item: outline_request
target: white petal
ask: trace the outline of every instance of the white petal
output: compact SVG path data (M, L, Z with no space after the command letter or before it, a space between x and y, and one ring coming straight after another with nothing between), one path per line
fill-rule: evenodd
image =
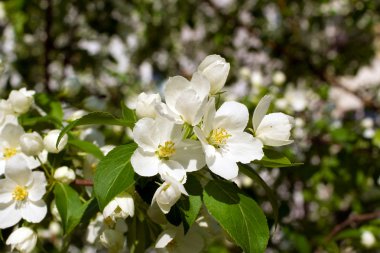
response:
M208 79L199 72L195 72L192 77L191 82L191 86L196 92L197 90L198 97L203 100L204 98L208 97L208 96L210 92L210 83Z
M165 118L177 124L182 124L184 123L180 116L181 115L179 115L171 110L170 109L165 103L159 103L155 105L155 108L157 112L160 116Z
M222 152L215 152L215 156L214 159L210 159L206 156L206 161L209 168L212 172L228 180L235 178L238 174L238 167L235 161L233 161L225 157L220 153Z
M19 209L21 213L22 218L29 222L34 223L38 223L42 221L45 217L47 213L47 208L46 203L42 200L38 200L40 201L26 201L24 205Z
M232 134L232 137L228 139L225 147L228 153L225 154L225 156L232 160L237 162L248 163L254 160L260 160L264 156L263 149L263 145L260 141L256 139L250 134L244 132L240 133Z
M0 139L8 143L9 147L13 147L14 148L19 147L19 140L22 134L23 136L24 132L24 131L22 127L18 125L8 123L8 124L5 125L0 134Z
M134 141L145 151L154 152L159 144L159 137L154 130L156 125L155 121L151 118L143 118L138 121L135 125L133 132Z
M6 161L6 165L5 172L6 177L12 180L18 184L22 186L26 186L27 185L31 182L33 178L31 175L32 174L31 170L27 167L27 163L23 157L19 155L16 155Z
M160 164L159 165L159 172L162 178L163 177L164 179L165 175L168 175L176 180L180 182L186 182L186 171L182 165L179 162L171 160L161 160Z
M14 202L9 203L11 204L1 204L0 202L0 229L4 229L13 226L18 223L21 219L21 215L19 211L15 208L16 203Z
M204 106L206 101L205 99L201 100L198 95L196 91L192 89L187 89L180 95L175 105L176 108L178 112L182 117L183 120L187 123L193 126L197 125L199 123L204 112Z
M157 117L156 120L155 132L156 134L159 138L159 144L163 145L166 141L172 141L175 143L182 139L183 134L182 133L182 126L174 123L167 119L161 117ZM156 149L159 148L157 144Z
M9 203L13 198L12 194L14 189L17 185L14 181L7 179L0 179L0 203Z
M156 175L158 172L159 158L152 152L144 152L144 150L140 148L137 148L131 158L131 163L133 167L135 172L141 176L148 177Z
M187 172L190 172L198 170L205 166L206 162L205 161L205 156L202 147L201 143L199 141L191 140L184 140L176 147L176 151L175 154L170 158L178 162L184 167Z
M293 141L289 141L291 128L292 128L292 122L293 118L285 114L281 113L273 113L266 115L263 119L261 123L256 131L256 137L260 139L265 145L274 146L280 146L288 144Z
M33 178L33 182L32 182L31 186L28 187L28 198L32 200L33 201L37 201L41 199L46 192L46 186L47 184L45 176L43 172L33 172L32 174Z
M175 228L175 227L164 230L158 237L155 246L155 248L165 248L175 237L177 233L178 229Z
M181 76L170 77L169 79L165 85L164 91L166 104L173 112L177 113L176 109L175 108L175 104L178 99L178 98L183 91L188 88L191 87L191 83L188 80Z
M294 140L278 140L272 139L267 137L266 139L265 137L264 144L268 146L277 147L281 146L288 145L294 142Z
M20 228L19 228L12 233L11 234L7 239L6 244L8 245L21 243L28 239L30 237L31 239L34 233L30 228L26 227L22 227Z
M195 126L193 129L193 130L195 134L202 144L203 145L208 145L206 137L203 132L199 127Z
M256 131L260 124L262 120L266 114L269 108L270 104L272 100L271 96L267 95L260 100L257 106L254 111L252 121L254 130Z
M0 176L4 174L4 173L6 162L5 160L1 159L0 162ZM0 158L2 156L0 153Z
M214 128L223 128L228 131L235 131L239 132L243 131L246 127L249 119L249 113L247 107L243 104L234 101L230 101L222 104L222 106L216 111L215 117Z
M104 218L110 217L114 212L115 210L118 206L118 204L116 200L113 200L109 202L105 208L104 207L103 214Z
M134 201L132 197L132 196L127 193L126 193L119 197L117 197L115 198L119 206L122 211L128 214L132 217L134 216Z
M18 154L23 157L23 158L26 162L27 166L30 170L34 169L40 166L41 165L39 161L33 157L32 156L28 156L22 153Z
M215 98L213 97L211 97L206 106L202 129L207 137L214 128L214 121L216 112L215 105Z

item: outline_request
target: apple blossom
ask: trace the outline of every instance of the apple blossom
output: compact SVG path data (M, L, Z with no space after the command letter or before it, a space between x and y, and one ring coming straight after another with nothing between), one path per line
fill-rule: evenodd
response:
M54 178L59 181L66 184L69 184L75 180L76 176L74 170L71 169L66 166L62 166L62 167L57 168L54 173Z
M254 160L260 160L263 156L262 143L249 134L244 131L248 122L248 110L243 104L235 102L226 102L215 112L215 100L212 98L207 106L208 108L205 114L202 127L194 127L194 131L201 142L206 156L206 163L210 170L216 174L226 179L232 179L238 175L238 169L237 162L248 163Z
M188 195L183 185L174 178L168 175L164 175L162 176L165 181L156 191L152 199L152 205L155 201L156 202L164 214L168 213L173 205L178 201L181 196L181 194Z
M204 157L201 145L197 140L182 140L182 126L161 117L155 119L147 118L140 119L135 125L133 132L134 141L139 145L131 158L131 163L136 173L142 176L148 177L156 175L158 173L162 174L169 173L179 181L186 180L186 171L189 172L201 169L205 164Z
M290 136L290 131L292 127L293 121L293 117L287 115L283 113L273 113L266 115L270 105L271 101L271 96L264 96L259 103L255 109L252 120L256 138L258 138L264 145L273 146L281 146L291 144L294 140L289 140Z
M153 118L155 118L157 114L155 106L161 102L161 98L159 94L147 94L143 92L138 95L136 105L136 114L138 118L148 117Z
M109 216L113 221L117 218L122 218L124 219L128 217L133 217L134 215L134 201L132 197L129 193L123 192L117 196L107 204L108 205L104 208L103 213L104 218L108 218Z
M166 104L162 103L156 105L157 112L162 116L171 120L179 124L186 123L193 126L197 125L201 120L204 113L204 107L207 102L210 89L209 81L200 73L197 72L193 74L191 81L188 80L181 76L171 77L167 82L164 91Z
M67 134L64 135L57 146L56 145L61 130L52 130L47 133L43 140L45 147L46 150L51 153L58 153L63 150L67 143L68 139L68 138Z
M41 136L36 132L32 132L34 133L27 133L23 134L20 138L20 143L21 151L25 154L29 156L36 156L40 154L43 150L44 149L43 140Z
M2 229L10 227L18 223L22 219L32 223L39 223L45 216L47 212L47 208L45 203L42 198L46 191L45 188L47 184L44 173L40 172L33 172L29 169L25 160L21 159L17 156L15 156L8 160L5 170L5 179L0 179L0 228Z
M107 248L109 253L115 253L124 252L124 248L126 247L126 240L123 234L123 233L120 232L116 230L111 229L107 229L103 231L103 232L100 236L100 241L102 245L106 248Z
M20 227L11 233L6 242L7 245L11 245L11 249L12 251L15 249L22 253L29 253L33 251L37 243L37 234L31 229L27 227Z
M26 90L26 88L23 88L19 90L12 90L8 98L8 100L12 107L12 109L15 113L19 115L25 113L29 110L31 106L34 102L33 96L35 93L35 91Z
M224 58L218 55L209 55L201 62L198 68L198 71L202 73L209 81L211 86L210 91L211 94L215 94L221 90L224 86L228 76L230 68L230 64L226 62Z

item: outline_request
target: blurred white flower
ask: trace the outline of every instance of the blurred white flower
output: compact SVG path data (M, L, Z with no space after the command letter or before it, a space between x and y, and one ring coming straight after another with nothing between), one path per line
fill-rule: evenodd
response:
M361 125L364 128L373 128L374 124L374 122L372 118L367 117L363 119L362 118Z
M138 95L136 105L136 113L137 117L142 118L144 117L155 118L157 114L156 111L156 105L157 105L161 102L161 98L159 94L147 94L143 92Z
M58 153L63 150L66 145L67 144L68 138L67 134L64 135L57 146L56 147L56 143L61 132L61 130L55 129L57 130L52 130L47 133L43 140L45 147L46 150L51 153Z
M57 168L54 173L54 178L60 182L67 184L69 184L75 180L76 176L74 170L67 167L67 166L64 166Z
M28 156L36 156L40 154L43 151L44 147L43 140L41 136L36 132L31 132L33 133L26 133L20 136L20 143L21 151Z
M218 55L209 55L201 62L198 68L198 71L202 73L208 80L210 83L210 92L211 94L215 94L221 90L224 86L228 76L230 68L230 64L226 62L224 58Z
M289 140L290 136L290 131L292 127L293 119L292 117L282 113L273 113L266 115L270 105L271 101L271 96L264 96L260 101L255 109L252 120L255 133L255 135L264 145L273 146L280 146L287 145L293 142L293 140Z
M183 133L182 126L161 117L155 119L147 118L140 119L135 125L133 132L134 141L139 145L131 158L131 162L134 169L137 174L148 177L156 175L158 173L163 174L168 173L179 181L186 180L186 171L190 172L201 169L205 164L204 157L201 145L197 140L182 140Z
M33 95L35 94L35 91L26 90L26 88L23 88L19 90L12 90L8 98L8 101L11 105L14 112L19 115L27 112L30 108L34 101Z
M107 204L108 205L104 208L103 213L104 218L106 218L110 217L114 222L116 218L122 218L124 219L128 217L133 217L134 215L134 201L132 197L129 193L123 192L117 196Z
M272 81L273 79L274 84L278 85L282 85L286 80L286 78L285 74L281 71L278 71L274 72L274 73L272 77Z
M120 232L116 230L111 229L107 229L103 231L103 232L100 236L100 241L102 245L106 248L107 248L109 253L115 253L124 252L126 245L126 240L123 234L123 233Z
M253 71L251 74L250 80L252 85L255 87L258 87L263 85L264 83L264 79L263 75L261 71Z
M225 102L216 112L214 97L208 103L202 128L194 127L194 131L201 142L206 156L206 163L210 170L216 174L226 179L232 179L238 175L238 169L237 162L248 163L254 160L260 160L263 156L262 143L249 134L243 131L247 126L249 115L248 110L245 105L233 101Z
M42 198L46 191L45 188L47 184L44 173L40 172L33 172L29 169L25 160L19 158L16 156L7 161L7 165L5 171L5 179L0 179L0 228L3 229L15 225L22 219L32 223L38 223L42 221L48 211L45 203Z
M372 232L367 230L363 232L362 231L361 238L361 244L367 248L370 248L375 245L376 241L376 239Z
M308 99L306 90L299 88L296 89L291 86L286 89L284 96L284 98L288 104L295 112L299 112L305 110L310 102L310 100Z
M170 78L167 82L164 90L165 100L166 103L161 103L156 106L157 112L162 116L178 124L187 123L193 126L197 125L201 120L204 113L204 107L207 102L210 89L210 83L203 75L196 71L192 77L191 82L181 76L177 76Z
M164 175L162 176L165 181L156 191L152 199L152 205L155 201L156 202L162 211L165 214L169 212L172 206L178 201L181 196L181 194L188 195L183 185L175 179L168 175Z
M28 253L32 252L35 247L37 243L37 234L31 229L27 227L21 227L12 232L8 238L6 242L7 245L11 245L11 250L14 251L14 248L15 249L22 253Z
M79 94L80 91L82 86L78 79L75 77L68 77L70 78L65 78L63 81L61 89L63 94L68 97L74 97Z

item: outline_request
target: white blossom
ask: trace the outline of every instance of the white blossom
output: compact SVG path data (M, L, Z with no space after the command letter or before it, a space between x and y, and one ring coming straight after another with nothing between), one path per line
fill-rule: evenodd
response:
M293 142L293 140L289 140L290 136L290 131L292 127L293 121L293 117L287 115L283 113L273 113L266 115L270 105L271 101L271 96L264 96L259 103L255 109L252 120L255 133L255 135L264 145L273 146L280 146L287 145Z
M114 253L123 252L125 247L126 247L126 240L124 234L116 230L111 229L107 229L103 231L103 232L100 236L100 241L105 248L107 248L109 253Z
M361 244L367 248L370 248L374 246L376 242L376 239L374 235L371 231L364 231L361 235Z
M22 219L32 223L40 223L47 213L46 203L41 199L46 192L45 188L47 184L44 173L40 172L32 172L28 167L26 161L16 156L8 160L5 171L5 179L0 179L0 228L3 229L15 225Z
M122 218L124 219L128 217L133 217L134 215L134 201L132 197L129 193L123 192L117 196L107 204L108 205L104 208L103 213L104 218L110 217L113 221L117 218Z
M181 76L176 76L169 79L165 86L164 92L166 105L165 103L161 103L156 106L157 112L164 117L179 124L186 123L193 126L197 125L201 120L204 113L204 108L207 102L210 89L210 83L203 75L198 72L193 74L191 81L188 80Z
M11 245L11 249L12 251L15 249L22 253L28 253L32 252L35 247L37 243L37 234L31 229L27 227L21 227L12 232L8 238L6 242L7 245Z
M59 181L66 184L69 184L75 180L76 176L74 170L67 167L67 166L64 166L57 168L54 173L54 178Z
M137 117L142 118L144 117L155 118L157 114L156 111L156 105L157 105L161 102L161 98L159 94L147 94L143 92L138 95L136 105L136 113Z
M29 156L36 156L40 154L43 151L44 147L43 140L41 136L36 132L31 132L33 133L27 133L23 134L20 138L20 141L21 151L25 154Z
M248 163L254 160L260 160L263 156L262 143L249 134L243 131L247 126L249 114L248 110L243 104L235 102L226 102L215 112L215 102L212 98L207 106L208 108L204 118L202 128L194 127L194 131L201 142L206 156L206 163L210 170L216 174L226 179L232 179L238 175L238 169L237 162Z
M35 94L35 91L26 90L26 88L23 88L19 90L12 90L8 98L8 102L10 103L14 112L15 113L19 115L27 112L30 108L34 101L33 95Z
M197 140L182 140L182 126L163 118L159 117L155 119L147 118L140 119L135 125L133 132L134 141L139 145L131 158L131 163L136 173L142 176L148 177L156 175L158 173L163 174L168 173L179 181L186 180L186 171L189 172L201 169L205 164L204 157L201 145Z
M60 134L61 130L59 130L55 129L57 130L52 130L47 133L43 140L45 148L48 152L53 153L58 153L63 150L67 143L68 139L68 138L67 134L64 135L57 146L56 147L56 143Z
M198 68L198 71L202 73L209 81L211 86L210 91L211 94L215 94L221 90L224 86L228 76L230 68L230 64L226 62L224 58L218 55L209 55L202 61Z

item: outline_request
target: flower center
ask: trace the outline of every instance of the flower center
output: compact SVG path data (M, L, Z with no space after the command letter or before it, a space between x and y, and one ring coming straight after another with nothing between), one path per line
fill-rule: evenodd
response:
M4 148L3 151L3 155L4 159L8 159L15 155L17 152L16 148Z
M15 187L12 194L14 200L18 201L22 201L26 199L28 195L28 191L27 191L26 187L20 186L19 185Z
M163 144L165 145L159 145L157 150L156 153L160 159L167 159L175 153L174 142L170 141L167 141Z
M212 145L217 148L218 148L222 145L226 144L226 140L232 135L228 134L227 130L223 128L216 128L211 131L210 135L207 139L207 140L211 146Z

